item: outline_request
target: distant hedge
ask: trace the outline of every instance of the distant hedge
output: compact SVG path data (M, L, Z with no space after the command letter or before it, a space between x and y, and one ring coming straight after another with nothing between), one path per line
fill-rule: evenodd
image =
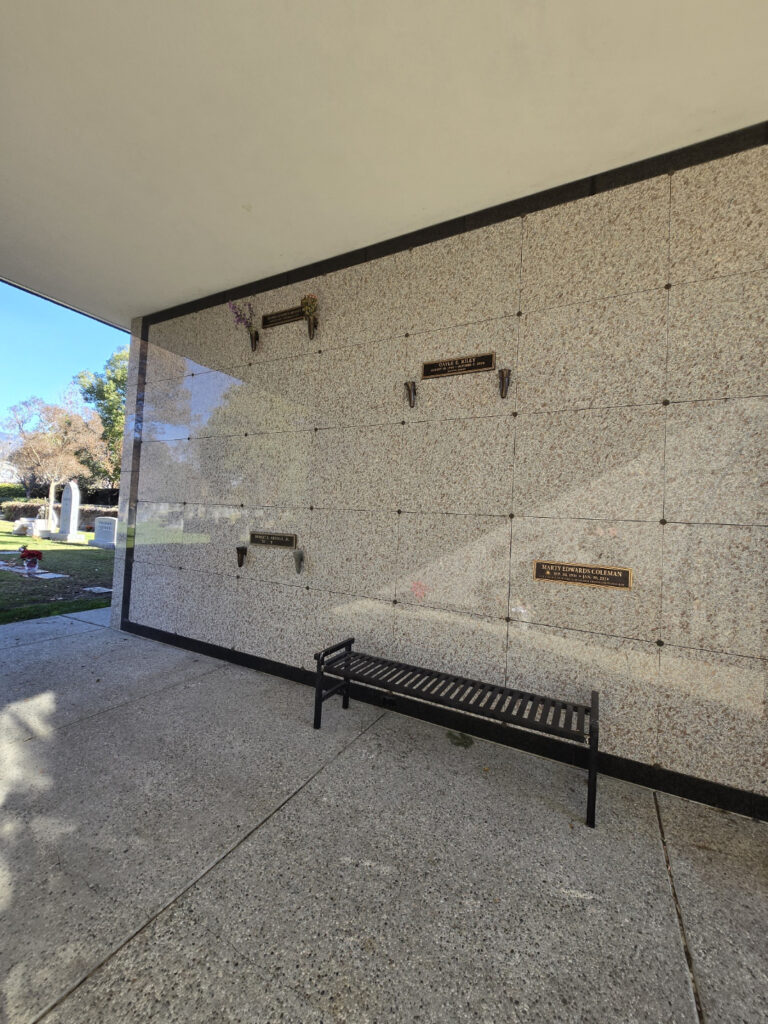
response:
M20 499L22 500L26 499L26 492L23 485L16 483L0 483L0 503L7 501Z
M15 521L21 518L36 518L41 508L47 503L40 499L14 501L5 501L0 504L0 519L11 521ZM118 517L118 511L117 507L86 504L81 504L80 509L80 517L79 528L83 530L94 527L94 518L101 516ZM54 507L57 513L60 513L61 507L60 503L55 503Z

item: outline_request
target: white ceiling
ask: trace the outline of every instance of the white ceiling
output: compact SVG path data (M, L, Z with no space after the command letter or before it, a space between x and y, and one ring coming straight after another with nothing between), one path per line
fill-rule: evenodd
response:
M767 0L378 0L6 0L0 8L0 277L124 327L131 318L758 122L768 112Z

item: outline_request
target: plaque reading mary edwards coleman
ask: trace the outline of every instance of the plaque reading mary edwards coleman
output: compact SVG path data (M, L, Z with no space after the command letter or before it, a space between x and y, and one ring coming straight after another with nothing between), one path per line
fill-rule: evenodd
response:
M590 586L597 586L624 589L632 589L632 570L627 568L608 566L584 565L580 564L535 560L534 565L534 579Z

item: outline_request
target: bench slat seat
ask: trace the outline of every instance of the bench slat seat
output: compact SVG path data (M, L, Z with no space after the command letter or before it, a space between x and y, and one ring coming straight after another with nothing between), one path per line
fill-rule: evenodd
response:
M352 650L355 641L351 638L327 648L315 655L317 666L314 728L320 728L323 701L341 691L344 709L349 706L349 688L352 681L385 692L436 705L466 714L549 735L572 742L589 744L589 787L588 791L587 824L594 827L598 741L598 717L599 695L593 690L591 705L568 702L530 692L487 684L479 681ZM326 676L334 680L328 689L325 684Z

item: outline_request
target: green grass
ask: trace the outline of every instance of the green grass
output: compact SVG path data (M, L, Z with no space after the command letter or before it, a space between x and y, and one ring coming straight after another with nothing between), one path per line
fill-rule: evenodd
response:
M12 536L13 522L0 521L0 552L15 551L24 544L43 553L41 569L66 574L67 578L52 580L40 580L0 570L0 624L40 617L109 606L111 595L96 595L84 593L84 588L90 586L111 587L115 551L92 547L87 544L66 544L44 539ZM21 564L15 556L0 554L0 560L15 564Z

